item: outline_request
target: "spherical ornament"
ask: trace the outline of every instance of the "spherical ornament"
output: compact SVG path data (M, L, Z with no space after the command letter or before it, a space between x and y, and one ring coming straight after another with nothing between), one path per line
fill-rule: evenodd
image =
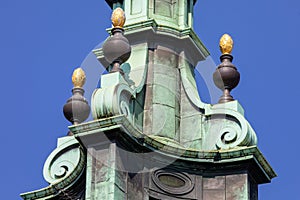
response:
M231 55L226 55L226 54L222 56L221 55L222 62L218 67L214 73L213 75L213 79L215 84L218 88L222 90L227 89L231 90L237 86L240 80L240 74L237 70L235 66L231 63L232 57Z
M113 36L107 39L102 48L103 50L104 56L105 58L110 64L114 62L122 63L126 62L129 58L131 54L131 47L127 38L123 36L123 34L121 30L115 29L117 30L112 30L114 31Z
M87 119L90 113L90 108L86 99L83 97L84 91L82 88L73 88L72 93L73 91L73 96L66 101L68 102L64 105L63 110L63 111L65 118L73 124L77 124L81 123Z

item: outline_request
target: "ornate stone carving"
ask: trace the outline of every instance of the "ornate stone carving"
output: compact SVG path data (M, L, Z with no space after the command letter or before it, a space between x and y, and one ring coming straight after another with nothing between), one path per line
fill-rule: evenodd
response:
M188 99L184 104L191 104L186 106L197 108L192 112L193 118L186 118L191 120L187 120L181 119L181 123L186 127L195 127L193 134L188 128L181 128L179 133L181 138L180 144L186 148L192 148L198 150L206 150L229 149L241 146L251 146L257 144L257 139L255 133L243 115L243 109L237 101L233 101L222 104L211 105L203 103L198 95L195 81L192 77L192 74L190 69L191 65L184 58L184 54L182 54L179 59L180 75L184 93ZM142 134L152 136L154 129L148 134L145 133L147 127L136 127L134 120L135 113L134 106L135 98L139 91L134 87L130 86L119 73L114 73L112 74L107 74L102 76L102 87L94 91L92 98L92 107L93 117L96 119L101 119L114 116L124 115L134 128L135 127L137 132L143 130ZM184 138L189 138L185 143L182 143ZM139 84L143 85L145 80L144 80ZM196 127L194 123L200 123ZM190 111L185 114L188 115ZM144 117L150 117L145 115Z
M207 115L208 117L206 122L207 130L206 143L204 146L209 149L217 148L218 149L229 149L234 148L240 146L251 146L257 144L257 138L255 133L249 124L245 119L239 112L229 109L220 107L211 110ZM232 104L239 104L236 102L232 102ZM214 141L213 144L209 142Z
M129 87L129 86L125 81L122 76L118 73L112 73L114 74L109 74L102 77L108 81L109 78L113 79L115 78L119 79L119 83L115 85L111 85L110 87L105 87L95 90L92 96L92 113L94 118L97 119L113 116L120 115L125 115L128 120L132 122L133 118L132 101L135 95L135 91Z
M73 137L71 138L66 137L64 140L68 140L52 152L46 161L44 167L43 174L46 181L51 184L59 181L65 178L74 172L78 167L84 158L82 156L82 150L81 150L78 142Z
M243 115L243 110L240 104L236 101L229 102L222 104L211 105L203 103L200 98L197 91L195 80L190 76L192 76L189 72L189 63L185 61L187 59L183 59L180 63L181 67L180 73L183 86L190 103L191 104L203 110L203 114L199 112L199 121L201 121L201 116L203 116L205 120L201 122L202 131L202 150L227 149L233 148L239 146L249 146L257 144L257 139L255 133ZM201 130L194 130L200 132ZM181 56L184 58L184 55ZM192 124L189 126L193 126Z
M22 194L20 195L24 199L74 199L83 200L85 193L85 175L86 157L84 152L77 141L73 136L66 136L58 139L58 145L56 149L52 152L46 161L44 165L44 178L50 185L42 189Z

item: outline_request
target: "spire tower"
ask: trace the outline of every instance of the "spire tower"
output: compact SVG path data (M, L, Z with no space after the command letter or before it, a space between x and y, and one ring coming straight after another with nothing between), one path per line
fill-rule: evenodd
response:
M232 63L233 57L231 53L233 46L233 39L227 33L220 39L221 62L213 75L214 82L223 92L219 102L215 105L204 103L198 93L194 72L197 63L206 59L209 53L193 29L193 19L195 0L106 0L112 11L112 27L108 29L108 37L102 47L92 51L99 61L110 73L101 75L101 88L96 88L91 97L91 109L93 120L84 123L89 108L83 96L84 73L79 70L74 73L73 80L74 84L73 95L64 107L64 114L72 124L69 128L72 134L58 139L58 146L49 156L44 167L44 176L50 185L44 189L22 194L23 199L37 199L120 200L124 199L135 200L188 200L258 200L258 184L269 183L276 174L257 147L257 135L245 118L242 106L231 96L230 91L239 84L240 74Z

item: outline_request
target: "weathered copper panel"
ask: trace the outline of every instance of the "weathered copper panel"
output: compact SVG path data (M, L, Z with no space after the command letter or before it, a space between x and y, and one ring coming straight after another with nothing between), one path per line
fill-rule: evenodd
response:
M225 189L225 176L219 176L215 177L211 177L207 178L208 177L203 178L203 189L206 190L210 190L214 189L223 190Z
M231 175L226 176L226 200L243 200L248 199L250 198L248 186L248 177L246 173L245 174L241 174Z
M225 195L225 194L224 190L219 190L213 189L211 190L204 190L203 193L203 200L226 200Z

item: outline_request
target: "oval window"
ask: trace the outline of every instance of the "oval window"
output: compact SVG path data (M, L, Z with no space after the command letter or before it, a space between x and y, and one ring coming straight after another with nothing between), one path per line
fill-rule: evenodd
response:
M186 173L177 171L173 169L160 169L155 171L154 171L152 175L152 179L155 185L161 190L169 194L182 195L187 193L191 191L194 187L194 183Z
M185 181L177 177L172 176L168 175L161 175L157 178L161 181L160 182L167 186L172 187L183 187L185 185Z

